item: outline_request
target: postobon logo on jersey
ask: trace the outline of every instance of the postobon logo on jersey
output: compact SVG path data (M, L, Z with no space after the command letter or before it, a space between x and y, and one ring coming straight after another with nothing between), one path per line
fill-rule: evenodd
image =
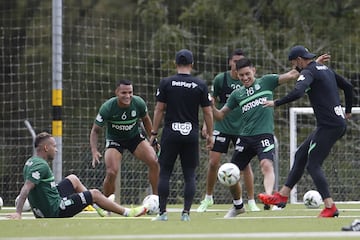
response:
M192 129L192 124L189 122L182 123L174 122L176 123L172 123L172 128L174 131L178 131L183 135L189 135Z

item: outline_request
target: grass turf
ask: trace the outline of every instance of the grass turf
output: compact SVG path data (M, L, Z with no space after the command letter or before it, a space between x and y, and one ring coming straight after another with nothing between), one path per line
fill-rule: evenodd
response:
M1 231L0 239L117 239L243 239L291 239L311 239L360 239L360 232L354 233L341 232L341 227L348 225L356 218L360 218L360 204L336 204L340 212L339 218L316 218L321 209L307 209L301 204L289 204L284 210L274 211L247 212L233 219L222 219L231 205L215 205L206 213L196 213L197 204L192 207L191 222L180 222L180 205L169 207L169 220L165 222L151 222L152 216L145 216L137 218L127 218L114 214L109 217L101 218L94 212L84 212L71 219L32 219L32 213L24 213L24 220L5 220L6 214L15 210L4 208L0 212L0 227Z

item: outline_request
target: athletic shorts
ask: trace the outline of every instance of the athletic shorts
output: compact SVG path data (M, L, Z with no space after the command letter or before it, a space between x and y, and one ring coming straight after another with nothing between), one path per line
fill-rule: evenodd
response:
M275 152L274 136L271 134L259 134L261 135L249 136L240 136L236 144L235 149L231 162L235 164L242 170L246 167L253 157L257 155L259 160L265 159L274 160Z
M223 133L220 132L215 130L214 132L213 130L214 143L213 147L211 150L211 151L221 153L227 153L228 151L229 145L231 141L235 146L238 136L236 135L231 135Z
M132 154L136 149L137 147L140 143L141 142L145 140L145 138L142 134L138 134L138 135L130 139L118 141L106 139L106 148L114 148L118 150L122 155L125 149L126 149L130 151Z
M59 218L63 218L72 217L79 213L87 206L92 204L93 200L90 192L88 191L83 192L79 193L76 193L74 188L70 180L66 178L65 177L57 186L57 188L62 199L59 208Z

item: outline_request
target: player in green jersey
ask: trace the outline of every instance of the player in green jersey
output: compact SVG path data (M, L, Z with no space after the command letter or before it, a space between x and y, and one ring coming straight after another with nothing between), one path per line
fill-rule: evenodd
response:
M235 150L231 162L235 164L242 170L247 166L252 158L257 155L260 161L260 167L264 177L263 184L266 192L272 193L275 182L275 177L273 165L273 161L275 148L274 145L274 130L273 109L263 108L262 103L267 100L273 99L273 90L281 84L289 80L296 79L299 74L295 69L281 75L273 74L265 75L260 78L255 78L255 69L249 59L243 58L236 62L236 68L238 77L243 84L243 87L233 91L230 96L226 104L219 110L213 107L215 119L220 120L232 110L236 110L238 120L241 124L237 133L239 137L236 143ZM234 206L230 210L225 216L225 218L230 218L244 212L243 204L241 196L241 188L240 183L230 187L230 191L233 197L233 202Z
M92 155L92 162L93 168L100 160L101 155L98 149L98 137L103 127L106 127L106 146L105 155L106 175L103 184L104 195L109 196L115 192L115 182L124 150L128 150L138 159L144 162L149 167L149 180L152 190L152 194L157 195L158 191L157 189L159 174L159 166L156 153L154 149L139 129L139 120L141 120L149 137L151 135L152 123L148 113L145 101L140 97L133 94L133 86L130 80L121 80L117 82L115 91L116 97L113 97L103 103L95 120L90 135L90 143Z
M14 212L7 217L14 219L21 219L23 206L27 198L28 198L32 210L36 218L60 218L71 217L79 213L86 207L95 203L102 208L109 211L126 216L132 216L130 217L140 216L146 213L146 208L142 206L130 209L119 205L105 197L98 189L88 189L84 186L76 175L72 174L68 176L57 185L52 171L49 166L49 162L53 160L57 151L55 139L49 133L43 132L36 136L34 146L37 153L26 161L23 171L25 182L20 192L15 214Z
M240 123L237 118L236 110L230 113L221 121L214 121L214 129L213 133L214 141L214 146L209 152L209 160L206 181L206 192L205 196L197 210L197 212L205 212L208 208L212 206L214 202L213 197L213 192L215 184L217 180L217 172L220 165L221 155L227 153L231 142L234 146L238 137L234 131L234 129L240 129ZM218 109L224 106L232 91L241 87L242 85L241 81L237 78L236 65L236 61L245 58L243 49L236 49L228 56L228 63L231 70L217 74L213 81L213 97ZM254 195L254 178L250 163L242 171L242 175L244 178L244 182L248 197L248 209L251 211L260 211L255 202ZM202 130L202 136L206 138L206 124L204 124Z

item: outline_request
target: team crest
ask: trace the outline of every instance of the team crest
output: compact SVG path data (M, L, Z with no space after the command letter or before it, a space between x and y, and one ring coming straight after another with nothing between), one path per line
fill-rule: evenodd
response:
M131 116L134 117L136 116L136 111L134 110L131 112Z
M259 90L261 88L259 84L257 84L254 86L255 90Z

